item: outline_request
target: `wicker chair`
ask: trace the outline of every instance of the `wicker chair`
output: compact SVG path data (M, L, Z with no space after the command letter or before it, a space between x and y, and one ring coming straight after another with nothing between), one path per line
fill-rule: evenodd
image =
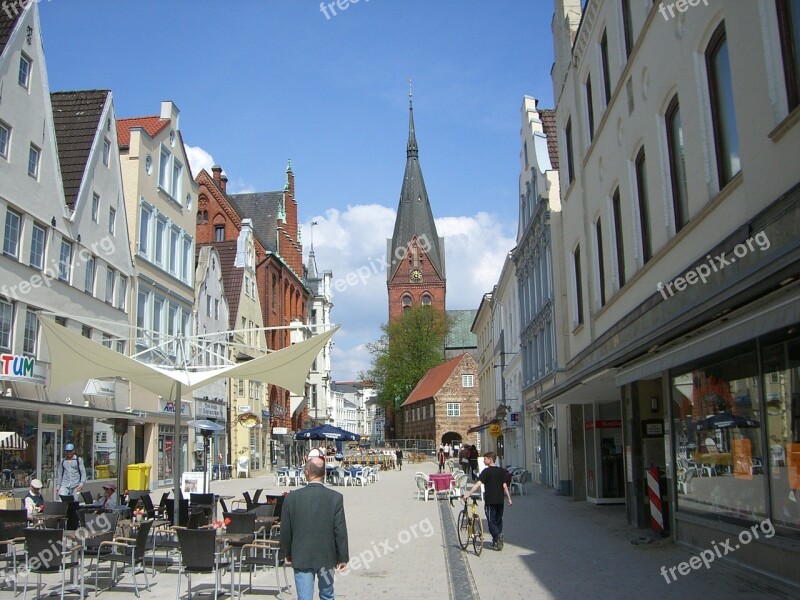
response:
M176 600L180 599L180 591L181 575L186 575L188 579L188 593L190 599L192 590L191 578L192 574L215 574L214 600L217 598L221 582L220 579L222 570L230 568L230 562L223 559L230 551L230 547L227 546L220 551L216 552L216 531L212 529L189 530L179 529L177 533L181 556L176 594ZM231 597L233 594L233 573L231 569Z
M209 522L214 518L215 499L214 494L208 494L190 493L190 504L191 508L202 508Z
M25 543L24 530L28 526L27 519L27 510L23 509L19 510L0 510L0 552L4 553L0 557L0 563L11 566L11 572L16 574L17 570L17 545ZM17 579L15 575L13 578L13 586L15 597L17 592ZM1 584L5 588L6 578L3 578Z
M72 503L57 501L45 501L43 509L39 518L45 527L64 529L67 519L67 513Z
M105 554L110 554L114 548L108 545L101 545L102 542L113 541L119 518L119 514L114 512L104 513L93 513L85 512L80 514L81 520L81 526L85 528L87 534L83 541L84 547L84 553L89 555L91 565L98 553Z
M99 544L96 558L98 563L95 573L95 598L98 594L99 562L111 562L111 587L116 586L116 567L117 563L130 566L135 595L139 598L139 592L136 577L136 566L141 565L144 573L145 583L145 588L150 591L144 560L147 541L152 525L151 521L140 522L135 538L116 537L111 541L104 541ZM111 553L103 553L105 547L115 548L122 551Z
M26 550L26 573L23 600L26 599L30 573L35 573L37 577L37 594L41 588L41 574L61 573L61 600L63 600L66 580L66 569L79 569L81 599L84 595L82 545L76 545L68 550L60 552L53 550L62 548L63 536L63 529L33 529L29 528L24 530ZM68 557L74 555L78 551L82 556L77 560L64 560Z
M81 494L82 500L84 504L93 504L94 500L91 492L85 491L83 491L79 494Z

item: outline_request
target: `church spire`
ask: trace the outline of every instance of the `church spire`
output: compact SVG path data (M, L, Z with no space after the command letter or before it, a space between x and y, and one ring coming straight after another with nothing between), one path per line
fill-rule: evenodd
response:
M413 94L411 90L411 81L409 78L409 130L407 148L407 158L418 158L418 149L415 132L413 113Z

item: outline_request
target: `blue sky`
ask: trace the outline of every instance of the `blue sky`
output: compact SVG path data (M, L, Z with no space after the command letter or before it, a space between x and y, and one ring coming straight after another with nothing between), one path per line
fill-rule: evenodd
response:
M361 0L327 19L314 0L112 2L96 0L42 0L39 4L51 90L112 89L118 118L158 113L159 101L170 98L181 108L181 130L197 164L218 163L225 169L231 191L282 190L287 159L293 160L301 223L317 220L313 239L319 268L333 270L335 280L381 256L390 235L404 170L407 132L408 78L413 77L415 118L421 163L439 232L446 237L449 309L477 308L482 293L490 290L516 237L519 157L520 108L524 94L537 96L542 107L552 107L551 1L494 0L490 2L410 0ZM333 319L343 325L334 354L334 377L340 380L350 379L367 366L363 344L377 337L378 328L387 318L385 274L335 293Z

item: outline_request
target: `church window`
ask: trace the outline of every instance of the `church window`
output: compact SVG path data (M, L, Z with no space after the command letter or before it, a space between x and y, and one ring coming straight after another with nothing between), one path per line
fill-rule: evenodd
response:
M431 296L427 293L424 293L422 297L422 304L425 306L430 306L432 302Z
M412 303L412 299L410 295L407 294L402 297L402 308L404 313L408 311L410 308Z

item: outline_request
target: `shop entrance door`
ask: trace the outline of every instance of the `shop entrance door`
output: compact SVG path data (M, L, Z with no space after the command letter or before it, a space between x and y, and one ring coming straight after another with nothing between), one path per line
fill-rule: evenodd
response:
M46 490L53 490L55 485L55 475L58 462L62 455L62 429L48 428L44 427L40 429L41 433L41 438L39 443L42 450L40 454L40 463L38 472L41 473L41 480Z

